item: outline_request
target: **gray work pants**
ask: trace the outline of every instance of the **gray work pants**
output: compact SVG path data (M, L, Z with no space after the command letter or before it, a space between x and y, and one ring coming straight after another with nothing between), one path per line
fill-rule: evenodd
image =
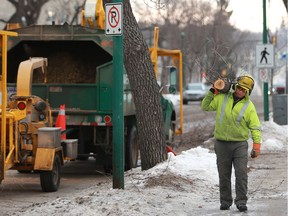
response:
M236 205L241 204L246 204L247 200L247 189L248 177L247 173L248 153L248 145L247 141L233 142L216 140L215 146L215 150L217 158L217 165L219 177L220 199L220 204L227 204L231 206L233 202L231 187L231 182L232 164L234 167L236 180L235 185L236 197L234 201Z

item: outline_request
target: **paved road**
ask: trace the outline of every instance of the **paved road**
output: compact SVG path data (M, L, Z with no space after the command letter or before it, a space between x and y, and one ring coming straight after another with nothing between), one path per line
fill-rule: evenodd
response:
M25 206L29 206L34 203L34 204L46 202L51 201L59 197L69 197L70 194L74 194L83 189L100 184L105 181L110 181L112 186L112 176L108 176L104 174L100 167L95 167L95 159L90 159L87 161L83 161L71 162L63 167L62 174L60 189L56 192L50 193L43 193L41 189L40 180L39 174L21 174L17 172L19 171L10 170L6 173L6 177L0 186L0 216L8 215L12 215L13 212L18 210Z
M249 160L250 171L249 176L249 194L248 192L249 199L248 203L251 209L258 209L250 214L257 215L271 215L284 216L288 215L287 210L287 151L285 152L262 153L260 157L254 160L252 159Z

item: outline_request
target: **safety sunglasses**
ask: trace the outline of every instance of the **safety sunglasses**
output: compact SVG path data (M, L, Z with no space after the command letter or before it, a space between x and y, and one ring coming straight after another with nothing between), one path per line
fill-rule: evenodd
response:
M240 92L241 91L245 93L246 91L247 90L241 87L242 86L237 86L237 88Z

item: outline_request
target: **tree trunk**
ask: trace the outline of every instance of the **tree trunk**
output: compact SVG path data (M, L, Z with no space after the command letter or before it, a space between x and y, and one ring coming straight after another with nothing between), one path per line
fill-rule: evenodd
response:
M159 92L159 87L156 80L153 67L150 56L149 50L134 16L129 0L123 0L124 16L123 21L124 29L123 33L124 39L124 64L129 78L136 109L137 122L142 171L153 167L158 163L164 161L167 157L165 142L165 138L162 109L161 104L161 96Z

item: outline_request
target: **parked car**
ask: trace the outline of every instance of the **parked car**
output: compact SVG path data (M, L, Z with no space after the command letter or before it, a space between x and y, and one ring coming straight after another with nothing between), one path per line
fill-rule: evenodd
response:
M202 101L209 88L204 84L202 83L191 83L187 84L183 92L183 104L188 104L189 101Z

